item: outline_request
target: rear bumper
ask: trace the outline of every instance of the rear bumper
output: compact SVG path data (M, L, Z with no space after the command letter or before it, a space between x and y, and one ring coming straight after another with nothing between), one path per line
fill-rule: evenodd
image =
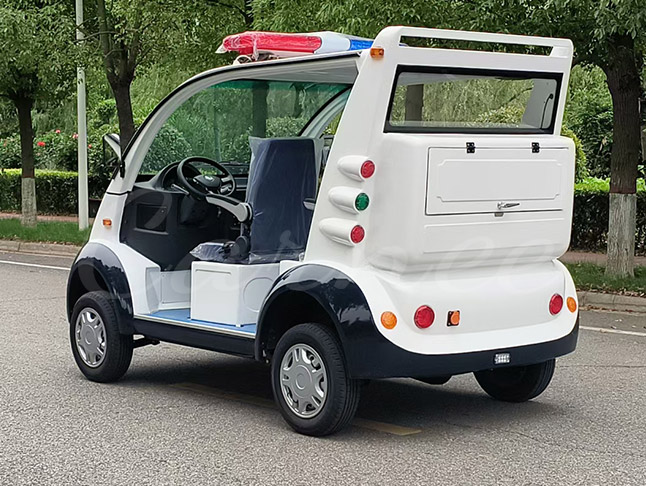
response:
M409 352L384 339L378 339L366 346L354 346L350 357L352 373L354 378L368 379L396 377L408 377L419 378L437 376L447 376L495 368L536 364L571 353L575 350L578 338L579 322L578 318L570 334L556 340L540 343L521 346L466 353L437 355L426 355ZM499 353L509 353L511 358L510 363L506 365L494 365L494 356Z

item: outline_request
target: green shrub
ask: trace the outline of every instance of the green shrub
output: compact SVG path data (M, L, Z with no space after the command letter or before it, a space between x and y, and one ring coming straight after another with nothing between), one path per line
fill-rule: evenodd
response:
M69 171L77 169L77 140L74 135L62 133L60 130L54 130L41 135L35 138L34 143L35 166L39 169L50 170L60 170Z
M0 139L0 169L19 168L21 165L21 155L20 140L18 135L13 135L4 139Z
M573 224L571 243L572 249L606 252L609 215L609 180L605 179L589 178L575 185ZM646 185L643 179L638 180L636 248L637 253L646 254Z
M42 214L76 214L78 209L77 188L77 172L71 172L40 170L36 170L36 188L38 212ZM0 169L0 211L21 212L21 169ZM95 175L90 175L88 179L89 193L90 198L101 198L107 186L105 180Z

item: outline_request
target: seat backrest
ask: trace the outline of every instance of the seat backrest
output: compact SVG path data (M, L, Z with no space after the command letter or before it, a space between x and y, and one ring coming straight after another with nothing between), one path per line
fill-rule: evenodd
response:
M299 254L305 250L312 219L312 211L305 207L304 200L315 198L317 185L316 152L314 140L305 138L279 139L255 139L254 144L254 158L247 187L247 201L251 206L253 214L250 230L250 253L249 262L274 262L287 259L298 259Z

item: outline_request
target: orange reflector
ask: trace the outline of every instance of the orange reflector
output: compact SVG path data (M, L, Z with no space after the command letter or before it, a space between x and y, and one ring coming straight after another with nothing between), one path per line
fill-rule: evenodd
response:
M577 309L577 305L576 300L572 297L568 297L566 303L567 301L567 307L573 314Z
M460 312L461 311L458 310L454 311L449 311L447 325L452 326L458 326L460 323Z
M378 47L371 47L370 51L370 55L372 58L379 59L384 57L384 48Z
M111 227L112 225L112 220L106 218L105 220L104 218L102 222L105 227Z
M387 311L382 313L381 318L381 322L383 326L387 329L392 329L396 326L397 322L397 318L396 318L395 314L389 311Z

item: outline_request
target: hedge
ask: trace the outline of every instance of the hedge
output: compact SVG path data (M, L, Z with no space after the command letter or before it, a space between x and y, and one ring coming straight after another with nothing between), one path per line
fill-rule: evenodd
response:
M575 185L573 227L571 245L573 249L604 252L606 248L609 211L609 181L601 179L588 178ZM36 175L38 211L43 214L77 214L77 173L71 172L37 170ZM20 211L21 203L20 195L21 185L19 169L0 169L0 211ZM638 184L636 250L640 254L646 254L646 185L642 178ZM95 175L89 175L89 193L91 198L101 198L108 184L105 178Z
M589 178L575 185L573 224L571 243L571 249L605 252L607 248L607 240L609 213L609 180ZM638 182L637 200L636 243L636 253L641 254L646 254L646 184L642 178Z
M60 171L36 170L36 188L38 212L42 214L54 214L58 215L77 214L78 209L77 188L77 173ZM0 169L0 211L21 212L21 169ZM101 199L108 183L105 178L95 175L89 175L88 180L89 197Z

